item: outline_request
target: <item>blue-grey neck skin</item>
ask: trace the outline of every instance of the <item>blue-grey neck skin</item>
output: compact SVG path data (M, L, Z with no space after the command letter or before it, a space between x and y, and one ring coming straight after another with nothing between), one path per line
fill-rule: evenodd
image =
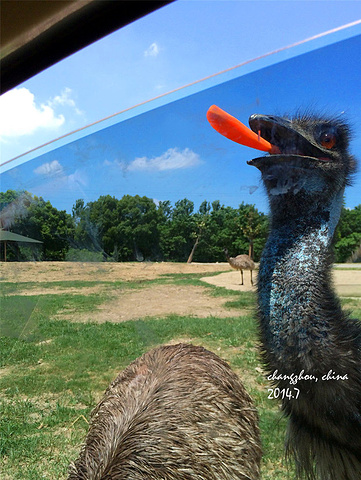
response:
M257 167L262 172L262 179L268 195L271 213L271 230L261 258L258 279L259 328L262 357L269 381L282 393L282 410L289 419L286 441L286 454L294 462L297 480L361 480L361 322L349 317L342 309L332 286L331 269L333 261L333 242L341 211L344 189L356 168L356 161L348 152L348 126L340 123L317 118L301 117L289 120L255 115L249 121L254 132L260 129L262 136L279 148L280 153L251 160L249 164ZM329 149L322 143L327 134L335 143Z
M304 195L291 195L282 200L280 195L274 195L269 192L272 213L271 231L261 259L258 280L258 300L260 312L260 320L264 347L268 353L268 361L284 373L297 373L301 368L316 374L319 360L323 357L322 351L327 352L334 339L330 332L335 314L342 318L342 312L337 298L332 289L330 275L333 239L340 216L344 190L340 190L326 200L320 191L315 197L308 192ZM286 207L280 212L279 206L281 202ZM317 195L323 196L322 202L317 201Z
M333 241L341 210L344 191L342 187L333 193L319 190L315 196L305 191L293 196L292 192L280 195L269 193L272 217L270 234L261 258L258 279L259 325L263 360L271 382L281 389L291 389L293 397L282 401L282 409L289 418L286 452L296 460L297 478L306 478L310 480L357 480L361 478L361 331L359 321L350 319L342 310L339 301L333 289L331 275ZM343 379L323 380L330 373ZM291 376L300 378L295 385L290 380ZM299 390L299 396L294 397L294 387Z

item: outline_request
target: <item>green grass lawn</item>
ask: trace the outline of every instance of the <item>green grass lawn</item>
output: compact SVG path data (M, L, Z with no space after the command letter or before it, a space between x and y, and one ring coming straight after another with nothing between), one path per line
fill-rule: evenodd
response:
M251 293L240 294L208 285L209 295L229 295L228 308L249 308L249 314L228 318L201 318L170 316L163 318L150 318L116 324L76 323L53 319L57 313L64 310L90 312L109 297L109 293L87 295L62 293L52 294L49 283L49 294L24 296L10 295L1 297L0 378L0 479L5 480L66 479L69 462L77 457L81 443L87 432L89 414L110 382L126 365L149 349L160 344L180 339L203 345L228 361L241 378L256 404L260 417L264 453L263 466L263 480L283 480L294 477L286 472L283 457L285 422L280 415L277 402L268 399L268 385L261 372L256 346L256 327L252 310L255 305L255 296ZM118 288L140 288L159 282L199 285L199 275L167 275L163 279L135 284L119 284ZM347 300L347 307L355 308L360 316L358 299ZM7 292L13 292L11 285L6 284Z

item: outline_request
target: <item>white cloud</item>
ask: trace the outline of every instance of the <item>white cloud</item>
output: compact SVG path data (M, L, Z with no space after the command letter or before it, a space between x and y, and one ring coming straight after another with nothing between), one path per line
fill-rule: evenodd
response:
M73 98L71 98L73 91L69 88L67 87L62 90L61 94L54 97L53 99L49 100L48 105L55 108L58 106L67 106L73 108L78 115L82 114L82 113L77 107L75 102Z
M48 195L52 195L56 192L73 191L78 192L77 195L80 194L85 198L87 193L83 190L88 184L88 176L86 172L81 170L76 170L72 173L68 175L65 168L60 163L57 159L51 162L44 163L35 169L33 172L42 177L43 184L39 184L41 189L42 195L44 198Z
M88 179L86 173L82 171L78 170L77 170L72 174L70 174L67 178L68 183L70 187L74 189L77 188L81 188L88 185Z
M52 129L56 129L65 123L65 119L62 114L56 115L52 106L43 104L37 105L33 94L27 89L23 87L21 88L16 88L6 93L0 97L0 137L4 138L14 137L33 134L37 130L41 128Z
M72 90L70 88L66 88L60 93L62 94L55 96L51 101L50 99L49 104L53 106L60 105L64 106L65 105L73 107L75 107L75 103L73 99L71 97Z
M145 50L144 55L147 56L155 57L159 54L160 50L158 44L155 42L154 42Z
M55 131L65 123L65 117L63 113L57 113L60 108L63 112L66 108L70 117L70 109L78 115L83 115L82 111L78 109L72 95L72 91L69 87L64 88L60 94L48 100L46 104L38 104L33 93L26 88L22 87L11 90L0 97L0 138L5 143L8 139L25 136L29 136L40 130L51 130Z
M144 157L137 158L130 163L127 167L127 171L160 171L190 168L197 165L201 162L199 155L188 148L185 148L182 152L177 148L170 148L160 156L152 158Z
M39 174L37 175L52 176L50 177L56 176L63 175L63 169L62 165L57 161L59 160L53 160L53 161L49 163L45 163L41 165L34 170L34 173Z

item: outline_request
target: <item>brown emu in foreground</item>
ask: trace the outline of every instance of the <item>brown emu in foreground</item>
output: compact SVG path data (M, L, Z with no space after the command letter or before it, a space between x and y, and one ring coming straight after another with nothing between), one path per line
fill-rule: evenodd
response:
M198 346L181 344L169 346L162 346L143 355L126 368L107 389L103 398L93 412L89 432L79 458L71 468L69 480L252 480L259 479L261 452L257 413L249 396L237 377L226 363L214 354Z

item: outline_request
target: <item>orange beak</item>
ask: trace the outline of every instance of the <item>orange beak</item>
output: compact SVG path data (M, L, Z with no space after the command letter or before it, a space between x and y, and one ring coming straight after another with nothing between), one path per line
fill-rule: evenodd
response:
M252 148L271 153L279 153L279 149L264 139L258 135L237 119L215 105L212 105L207 112L207 118L212 127L223 136L235 142Z

